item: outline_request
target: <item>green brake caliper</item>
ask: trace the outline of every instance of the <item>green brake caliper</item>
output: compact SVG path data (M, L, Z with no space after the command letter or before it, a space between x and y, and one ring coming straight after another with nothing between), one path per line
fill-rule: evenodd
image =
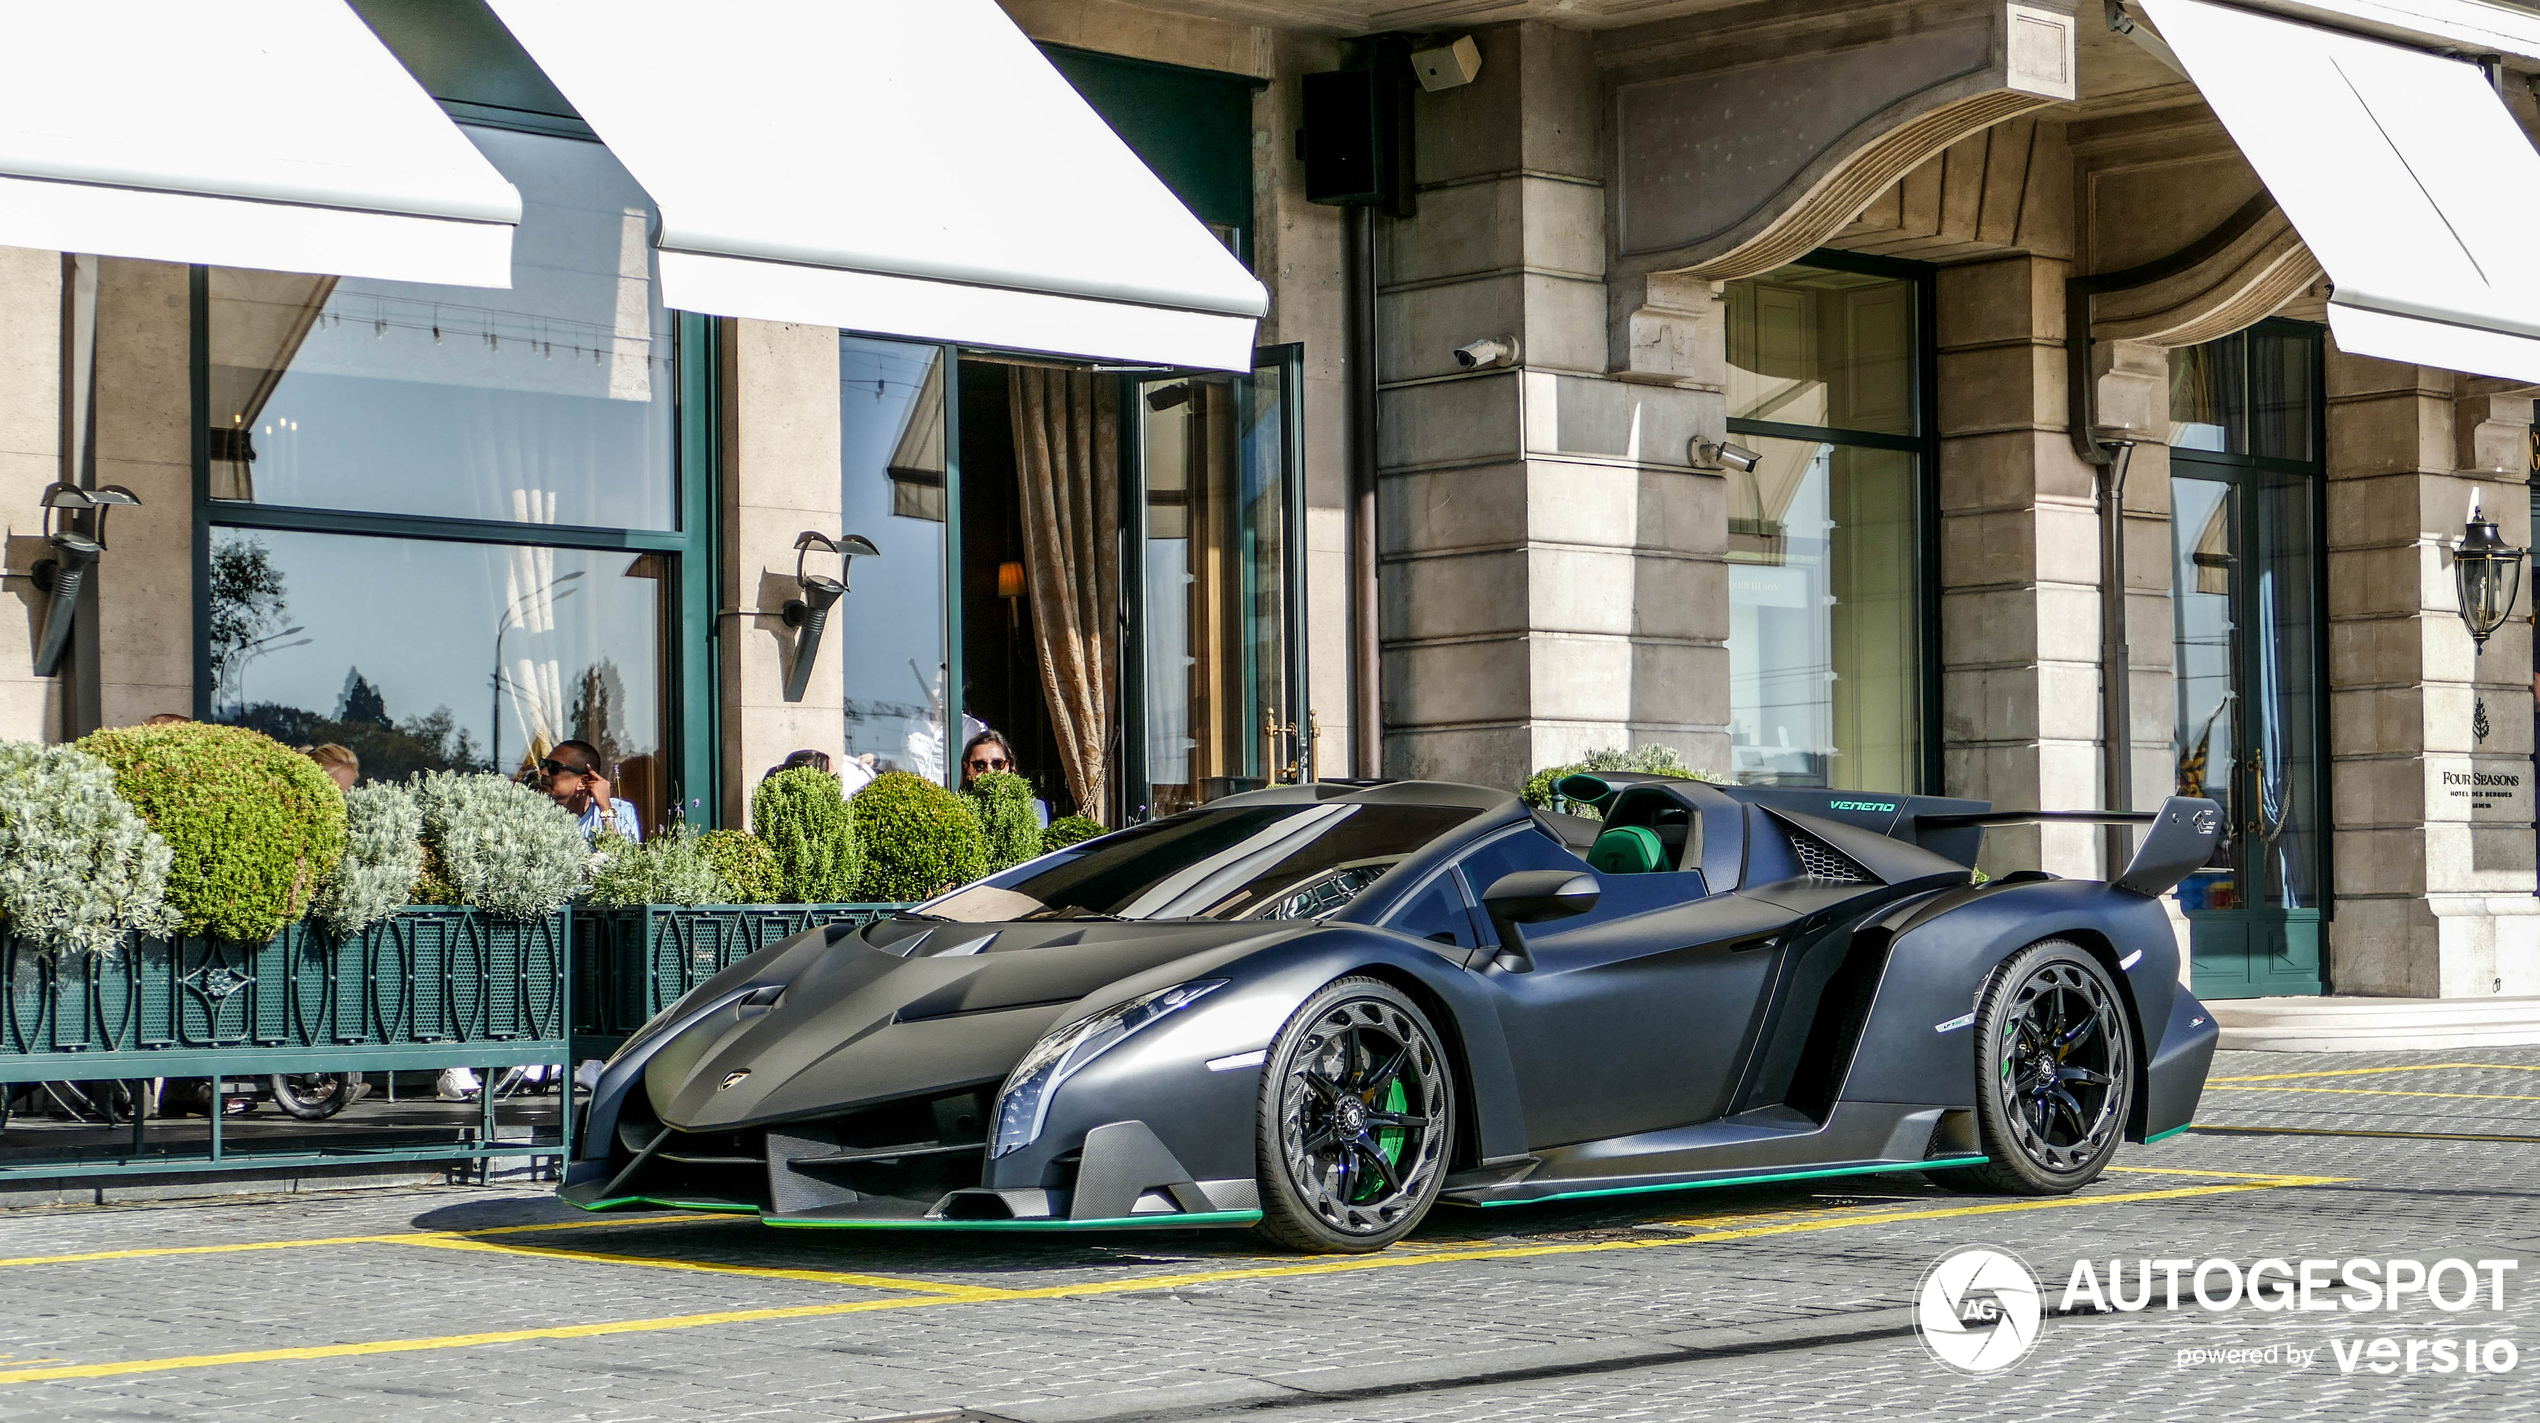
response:
M1408 1131L1398 1127L1386 1128L1380 1127L1373 1134L1377 1151L1398 1175ZM1401 1114L1407 1107L1407 1095L1398 1075L1388 1088L1377 1110L1391 1114ZM1370 1179L1366 1191L1357 1198L1360 1202L1371 1198L1384 1190L1381 1182Z

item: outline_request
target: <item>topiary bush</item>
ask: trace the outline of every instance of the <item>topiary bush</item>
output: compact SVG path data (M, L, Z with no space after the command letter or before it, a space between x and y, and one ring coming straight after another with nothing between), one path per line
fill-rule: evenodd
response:
M1078 814L1056 818L1043 830L1041 844L1044 853L1080 843L1107 833L1105 827L1091 819Z
M1629 749L1605 748L1590 751L1581 761L1539 769L1526 783L1520 795L1527 805L1545 809L1554 809L1554 786L1562 777L1579 772L1618 771L1640 772L1701 781L1726 783L1729 778L1690 765L1675 748L1661 745L1646 745ZM1596 808L1572 802L1567 804L1568 813L1591 819L1600 818Z
M537 791L492 774L435 771L420 776L412 783L423 815L425 844L434 854L418 884L424 894L436 893L432 878L443 882L456 901L508 918L533 919L550 913L567 902L583 883L592 853L580 830L577 818Z
M165 902L172 855L169 846L116 793L114 772L105 762L72 746L0 742L0 920L21 937L49 950L100 951L112 949L125 932L164 933L176 927L180 917Z
M752 795L753 832L772 851L778 867L778 902L831 903L851 901L866 866L866 853L858 824L834 775L808 766L780 771L761 782Z
M596 907L620 907L653 904L694 906L735 902L732 891L686 826L674 826L647 843L635 843L614 834L603 834L595 844L597 855L584 902Z
M180 914L182 932L249 941L265 939L304 915L321 880L333 873L345 850L346 809L342 792L311 759L253 730L199 723L100 730L78 744L113 768L117 791L167 843L172 854L166 900Z
M909 772L891 772L878 777L852 799L856 823L867 853L858 897L865 902L901 902L925 899L987 874L987 849L978 821L958 794Z
M348 937L391 916L410 901L413 887L424 870L423 813L412 789L405 784L373 782L345 793L347 835L345 852L334 873L321 885L311 914L339 934Z
M697 837L698 849L729 889L732 904L762 904L783 902L781 867L773 851L759 838L742 830L718 829L704 832Z
M1009 772L987 772L974 778L970 787L961 794L981 826L989 873L997 872L1043 854L1043 833L1034 810L1031 783Z

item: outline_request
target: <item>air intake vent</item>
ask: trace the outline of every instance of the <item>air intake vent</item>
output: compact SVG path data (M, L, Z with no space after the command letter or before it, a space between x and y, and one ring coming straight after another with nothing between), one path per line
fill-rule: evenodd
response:
M1789 840L1804 873L1808 878L1837 883L1876 883L1876 878L1856 862L1809 833L1794 828L1789 831Z

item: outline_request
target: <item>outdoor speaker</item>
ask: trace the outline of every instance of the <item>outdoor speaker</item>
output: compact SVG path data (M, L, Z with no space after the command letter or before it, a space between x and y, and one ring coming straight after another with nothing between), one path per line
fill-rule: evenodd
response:
M1405 56L1379 49L1363 67L1303 75L1299 155L1304 161L1307 200L1318 204L1377 207L1396 217L1409 216L1412 211L1409 98L1410 72Z

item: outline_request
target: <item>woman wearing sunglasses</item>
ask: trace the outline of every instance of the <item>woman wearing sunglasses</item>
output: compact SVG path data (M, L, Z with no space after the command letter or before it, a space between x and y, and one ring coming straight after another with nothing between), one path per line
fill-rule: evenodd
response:
M965 745L960 764L959 790L968 791L977 776L991 772L1020 773L1011 745L1000 732L990 729L974 734Z

